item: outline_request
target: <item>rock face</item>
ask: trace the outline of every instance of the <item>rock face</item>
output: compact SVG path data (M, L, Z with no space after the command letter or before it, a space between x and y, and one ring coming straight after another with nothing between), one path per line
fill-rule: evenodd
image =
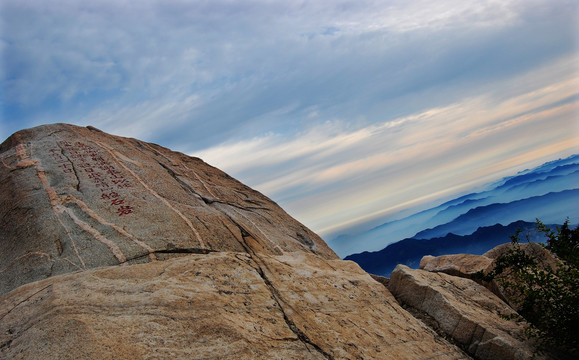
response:
M500 256L512 250L514 245L511 243L506 243L493 248L483 255L461 254L437 256L424 256L420 263L420 269L432 272L440 272L464 278L472 279L474 274L480 271L487 273L491 272L495 266L495 260ZM521 295L506 290L500 284L501 281L516 281L508 271L497 276L497 278L489 282L478 279L474 279L480 284L486 287L501 299L506 302L514 309L518 311L517 301ZM525 253L537 262L539 268L555 270L557 268L559 260L550 252L538 244L531 242L516 245Z
M176 358L199 359L465 359L470 358L401 308L389 291L352 262L339 260L320 238L292 218L269 199L201 161L142 141L111 136L92 128L81 128L63 124L39 127L14 134L0 146L0 359L172 359Z
M502 300L508 303L512 308L512 304L509 302L504 290L495 280L488 282L474 276L477 272L487 273L493 269L496 257L510 249L509 244L503 244L494 248L487 252L492 258L484 255L462 254L444 255L435 257L428 255L422 258L420 264L420 269L431 272L439 272L468 279L472 279L492 292Z
M525 338L524 334L525 324L505 319L506 317L517 313L487 289L471 280L442 273L433 273L422 270L413 270L403 265L399 265L393 272L389 285L389 289L399 301L413 308L425 313L435 321L443 332L447 334L465 349L471 355L477 359L530 359L533 354L533 347Z
M466 278L470 278L475 272L487 270L494 260L485 256L466 254L454 254L456 255L430 256L424 256L420 262L420 269L421 269L431 272L442 272L447 274Z
M0 299L0 345L5 359L146 359L151 358L228 359L422 359L434 355L447 359L466 358L450 345L437 341L436 336L401 308L383 286L375 282L354 263L326 259L305 253L284 256L262 255L258 258L241 253L218 252L205 255L193 255L167 261L123 267L109 267L72 274L61 275L23 286Z
M328 259L338 259L335 253L315 234L289 216L271 200L200 160L161 147L136 140L111 136L93 128L83 128L62 124L39 127L15 133L0 146L0 213L2 233L0 241L0 272L5 280L0 283L0 295L24 284L54 275L102 266L141 263L192 253L223 251L247 252L243 240L250 235L260 253L281 255L285 252L306 251Z
M558 259L550 252L538 244L533 242L515 245L520 247L520 249L528 255L532 257L537 261L538 265L544 267L549 266L553 270L557 268ZM505 243L494 248L482 255L493 260L506 253L513 248L514 245L511 243Z

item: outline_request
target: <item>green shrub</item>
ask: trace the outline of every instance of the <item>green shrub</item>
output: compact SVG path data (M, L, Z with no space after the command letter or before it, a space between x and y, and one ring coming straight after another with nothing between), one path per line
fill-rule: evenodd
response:
M543 266L521 249L520 242L520 230L511 238L513 245L511 249L496 259L494 269L488 274L478 274L479 278L486 281L496 280L509 295L509 299L517 308L518 313L531 324L527 334L538 340L541 349L560 349L569 354L576 354L579 344L579 271L578 267L579 251L579 227L570 230L568 220L554 231L550 229L538 220L537 229L545 234L547 238L547 243L541 245L560 259L556 267Z

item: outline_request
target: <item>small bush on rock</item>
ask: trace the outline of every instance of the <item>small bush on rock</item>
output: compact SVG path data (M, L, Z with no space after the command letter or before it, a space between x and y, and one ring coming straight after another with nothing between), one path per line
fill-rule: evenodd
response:
M561 228L557 227L555 232L538 220L537 228L547 236L547 243L541 245L546 249L557 256L560 261L555 267L545 266L522 250L520 243L520 230L511 238L513 246L509 251L497 257L493 270L487 274L479 273L477 277L486 281L496 280L503 288L508 295L509 300L515 305L519 314L531 324L527 334L538 340L540 349L545 350L561 349L563 353L572 354L577 354L579 346L579 227L571 230L568 219Z

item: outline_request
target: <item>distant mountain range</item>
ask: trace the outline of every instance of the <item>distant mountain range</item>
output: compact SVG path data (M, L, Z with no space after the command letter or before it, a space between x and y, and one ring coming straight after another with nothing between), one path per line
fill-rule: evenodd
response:
M373 274L389 277L391 273L397 264L403 264L413 268L418 268L421 258L426 255L431 255L435 256L460 253L466 253L480 255L500 244L506 243L511 241L510 237L520 228L521 232L521 239L526 241L527 235L530 241L541 242L546 242L546 237L536 229L536 223L518 221L505 226L498 224L492 226L479 228L473 234L461 236L450 233L443 237L428 239L419 239L409 238L389 245L380 251L355 254L347 256L344 260L351 260L356 262L366 271ZM554 230L557 225L547 225Z
M450 233L461 235L472 233L472 230L482 226L488 226L499 223L508 223L522 219L526 219L539 218L543 221L555 222L556 221L563 222L567 216L573 215L578 211L579 205L579 189L574 189L558 192L554 192L539 196L535 196L528 198L514 201L507 203L495 203L470 209L466 213L462 214L451 221L433 228L421 231L415 235L415 238L426 239L444 236Z
M572 225L579 223L579 155L574 155L567 158L549 162L533 169L523 171L489 185L486 190L465 195L426 210L398 220L385 223L368 231L352 235L342 235L331 241L332 247L342 256L349 254L345 259L353 260L359 263L366 271L377 274L388 275L397 263L403 263L409 266L417 266L422 255L431 255L455 253L476 253L481 254L501 243L510 241L509 237L520 227L528 233L533 233L537 218L548 224L562 224L568 217ZM362 249L369 250L352 255Z

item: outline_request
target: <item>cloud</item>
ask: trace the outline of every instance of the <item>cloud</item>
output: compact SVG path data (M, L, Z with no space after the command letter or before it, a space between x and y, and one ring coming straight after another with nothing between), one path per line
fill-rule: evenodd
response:
M576 17L579 4L565 0L441 1L415 0L259 1L103 0L84 2L69 0L5 0L0 3L2 16L0 81L3 113L0 139L19 129L44 123L65 122L95 126L107 132L151 141L199 156L266 193L309 226L325 234L451 194L502 174L507 170L570 149L576 130L569 119L577 118L577 34Z
M326 234L406 208L453 195L505 175L510 171L559 153L577 151L579 136L576 121L579 114L579 91L576 86L579 74L569 78L575 59L571 57L532 72L505 80L509 83L525 83L531 79L543 78L543 82L522 92L517 86L507 97L497 98L492 92L461 100L447 106L429 109L416 114L353 129L340 122L327 123L290 138L274 134L238 142L226 143L194 154L230 173L273 198L316 230ZM561 72L561 68L567 68L568 72Z
M171 144L185 150L200 149L230 138L253 137L256 133L302 131L310 124L341 119L372 123L388 112L416 112L416 93L435 87L449 98L463 93L463 88L450 82L462 81L477 86L508 71L522 71L569 50L570 16L564 2L478 1L474 2L456 1L434 2L424 1L336 1L288 2L252 1L240 3L225 1L56 1L3 1L3 24L5 40L3 90L7 116L38 123L65 119L80 123L98 123L105 130L125 135L144 134L148 140ZM553 19L530 23L545 12ZM317 108L318 116L308 118L310 108ZM129 128L121 123L136 124ZM536 52L529 56L529 48Z

